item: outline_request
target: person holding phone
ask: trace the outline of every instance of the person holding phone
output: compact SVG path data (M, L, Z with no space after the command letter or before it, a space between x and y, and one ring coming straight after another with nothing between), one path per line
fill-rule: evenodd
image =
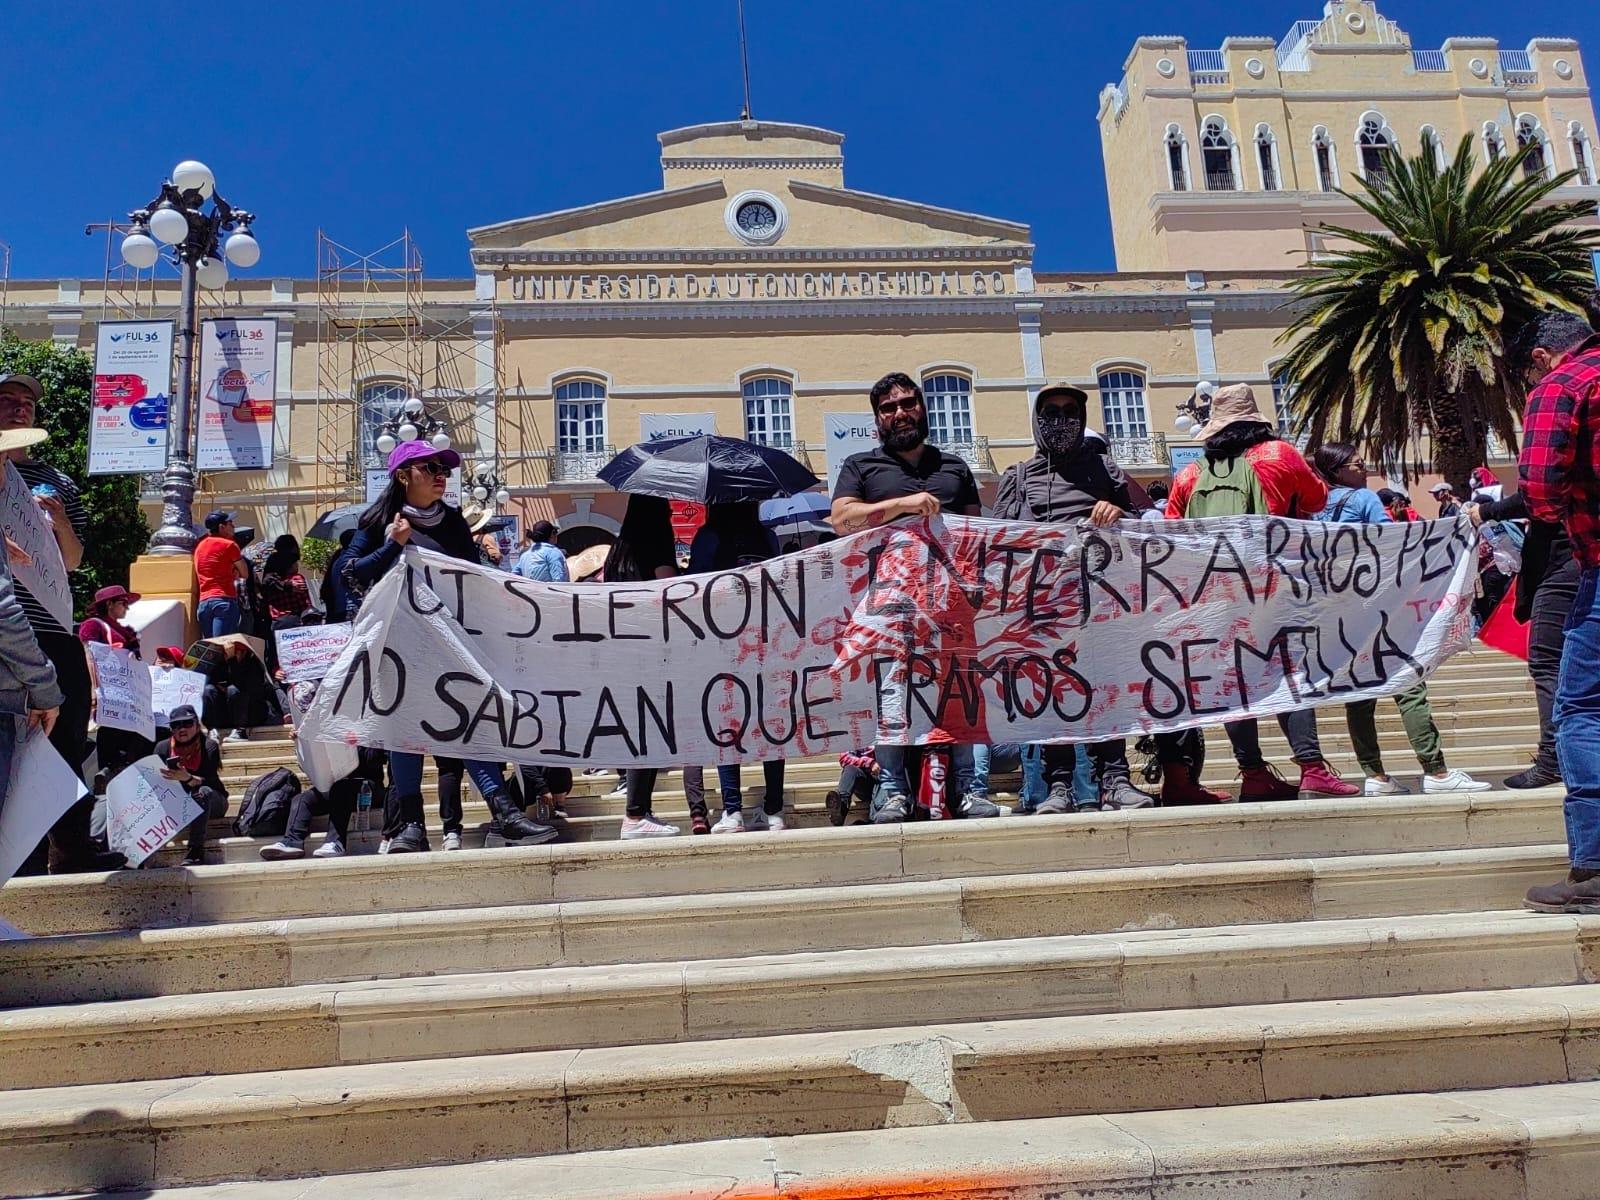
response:
M167 715L171 735L156 746L156 754L165 765L161 771L162 776L181 785L203 811L189 826L184 866L197 866L204 862L203 852L208 820L225 817L229 804L229 795L220 773L221 759L220 749L215 741L204 734L196 710L191 705L178 705Z

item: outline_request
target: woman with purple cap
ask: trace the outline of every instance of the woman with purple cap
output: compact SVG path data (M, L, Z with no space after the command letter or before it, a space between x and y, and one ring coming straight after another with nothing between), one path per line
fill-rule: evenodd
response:
M362 514L351 547L352 573L362 586L370 588L396 564L406 546L415 546L478 564L478 547L468 524L458 509L443 502L450 472L460 465L460 456L452 449L437 449L421 439L398 444L387 459L390 481L385 493ZM490 830L510 845L535 845L557 838L557 829L530 821L512 799L502 774L503 763L468 759L465 770L482 793L494 819ZM389 854L429 850L422 799L422 755L392 750L389 756L391 778L398 799L400 828L388 843Z

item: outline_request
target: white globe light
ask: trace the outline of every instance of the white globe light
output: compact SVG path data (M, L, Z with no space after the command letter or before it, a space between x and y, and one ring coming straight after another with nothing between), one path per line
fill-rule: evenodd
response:
M423 402L417 397L410 397L404 402L403 407L404 412L409 415L415 416L423 412L424 406Z
M156 239L170 245L175 245L184 241L189 231L188 221L180 211L171 207L163 207L154 211L149 220L149 229Z
M1174 421L1174 428L1181 434L1185 435L1189 432L1191 425L1191 420L1187 414L1180 412L1176 417Z
M1208 381L1202 381L1197 384L1195 391L1197 395L1204 398L1208 398L1215 394L1216 388L1215 384Z
M138 269L144 269L154 266L159 257L160 249L156 242L146 233L135 231L124 238L121 247L122 256L129 265Z
M186 160L181 162L173 169L171 177L173 184L181 191L198 191L202 198L209 198L214 189L214 175L204 163L194 160Z
M260 246L256 239L248 231L238 231L229 236L224 246L224 253L229 261L241 268L251 268L259 262L261 253Z
M419 435L419 430L415 425L408 422L401 425L397 431L397 435L400 441L407 442L416 440Z
M201 259L196 268L196 279L200 286L207 289L217 289L228 283L229 273L226 264L221 258L208 258Z
M376 441L376 447L379 452L386 455L393 451L397 444L396 439L391 435L386 432L379 435Z
M505 505L509 503L511 499L510 493L506 489L502 488L496 492L495 497L497 505Z
M474 499L480 502L486 501L489 495L488 489L481 485L472 488L472 495Z
M451 444L451 439L445 432L438 432L430 440L431 445L438 450L446 450L450 448Z

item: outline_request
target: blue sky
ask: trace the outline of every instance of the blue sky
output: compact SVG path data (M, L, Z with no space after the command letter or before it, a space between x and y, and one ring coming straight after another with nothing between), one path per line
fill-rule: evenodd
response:
M471 3L286 2L212 9L162 0L136 6L17 3L4 25L6 63L0 157L11 173L0 207L0 240L12 246L12 279L101 274L105 243L83 235L84 224L121 216L150 197L173 162L194 155L213 166L225 195L258 214L264 258L251 275L312 275L317 227L356 249L376 249L409 225L432 278L468 275L465 228L659 187L658 130L737 117L741 99L734 0L620 0L610 3ZM1113 266L1095 117L1099 87L1120 77L1122 60L1138 34L1185 34L1193 47L1216 47L1227 34L1281 36L1295 19L1320 15L1320 0L1230 3L957 3L950 0L746 0L755 116L825 126L845 133L846 182L853 187L1031 223L1042 270L1096 270ZM1533 35L1572 35L1585 43L1591 73L1600 71L1600 4L1546 0L1391 0L1383 9L1427 49L1451 35L1487 35L1519 48Z

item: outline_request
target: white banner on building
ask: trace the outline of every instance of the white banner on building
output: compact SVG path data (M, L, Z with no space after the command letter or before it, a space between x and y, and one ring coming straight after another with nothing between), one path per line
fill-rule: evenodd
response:
M878 743L918 743L938 728L959 742L1098 741L1393 693L1414 685L1470 639L1477 540L1467 520L1364 526L1253 518L1121 523L1107 530L950 517L887 526L735 571L635 584L540 584L414 548L366 597L351 641L324 679L298 740L520 762L637 766L739 761L833 753Z
M835 488L839 472L847 458L854 454L875 449L880 444L876 423L872 413L824 413L827 483L830 496Z
M107 321L98 326L90 426L88 438L88 473L92 475L162 471L167 461L169 392L172 378L173 328L167 321Z
M201 711L206 678L200 673L182 668L167 668L157 665L149 665L148 670L151 681L151 705L157 726L167 724L167 716L176 706L187 705L193 707L197 713Z
M716 431L715 413L709 412L694 413L640 413L641 442L651 442L667 438L701 435L714 435Z
M0 884L7 882L66 810L87 792L83 781L67 764L42 732L36 731L24 737L19 731L7 792L0 804ZM21 721L6 713L0 719L16 721L20 731Z
M162 777L160 771L165 764L153 754L132 763L111 780L106 789L107 837L110 850L125 854L129 868L137 867L200 816L202 811L180 783Z
M384 468L368 468L365 473L365 486L366 502L370 504L377 500L389 486L390 472ZM448 478L444 498L445 502L456 507L460 507L461 501L462 473L459 467L453 470Z
M196 467L203 470L222 470L271 468L273 461L273 433L276 404L277 320L269 318L231 319L205 319L201 325Z
M97 723L103 726L137 733L154 741L155 731L152 702L152 682L149 670L131 651L92 641L84 645L94 666L97 684L95 692Z
M277 630L274 634L279 665L288 683L321 680L350 639L353 627L349 622L343 622Z
M27 560L9 562L13 578L49 611L66 631L73 630L73 600L67 570L54 534L51 519L39 506L28 485L14 465L6 462L4 489L0 493L0 531L23 552Z

